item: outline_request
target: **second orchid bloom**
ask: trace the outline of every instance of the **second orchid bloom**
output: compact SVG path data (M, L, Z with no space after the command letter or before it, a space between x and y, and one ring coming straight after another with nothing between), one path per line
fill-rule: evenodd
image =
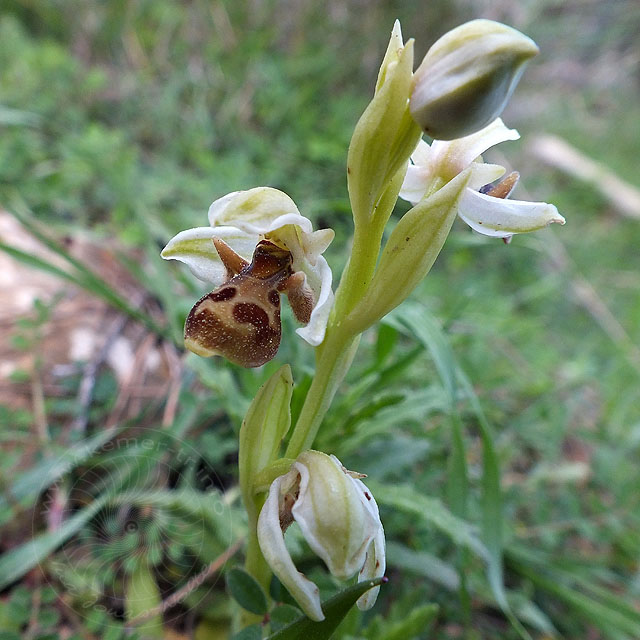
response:
M554 205L506 199L517 182L517 174L512 174L502 183L503 187L490 185L505 173L505 168L499 165L484 163L481 156L486 150L502 142L516 140L520 137L517 131L506 127L499 117L489 125L473 134L449 141L435 140L430 146L422 139L412 155L399 196L415 205L439 189L468 167L472 169L467 185L457 202L457 213L472 229L484 235L509 239L513 234L538 230L552 223L564 224L565 220L558 212Z
M314 347L322 342L333 300L331 271L322 254L334 237L334 232L329 229L313 232L310 220L301 215L295 204L284 192L268 187L258 187L251 190L231 193L215 201L209 209L209 227L199 227L180 232L167 245L162 252L162 258L179 260L187 264L195 276L216 286L215 290L198 301L189 314L185 326L185 346L200 356L220 355L237 364L247 367L259 366L275 357L280 341L280 293L286 294L297 319L306 326L297 330L298 334Z
M258 521L257 533L262 553L273 572L287 588L309 618L318 621L324 619L317 586L297 570L285 545L284 532L295 521L299 526L305 539L311 548L325 563L330 572L339 579L347 579L358 573L359 581L382 577L386 569L384 532L374 498L360 479L364 475L346 470L337 458L311 449L299 455L288 473L277 478L272 484ZM364 594L357 602L359 608L365 610L373 607L380 587L375 587Z

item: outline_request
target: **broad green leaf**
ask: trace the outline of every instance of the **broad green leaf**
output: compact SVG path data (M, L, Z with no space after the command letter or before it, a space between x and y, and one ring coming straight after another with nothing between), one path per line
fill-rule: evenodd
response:
M258 473L277 458L282 441L289 429L291 421L290 405L293 388L293 381L289 365L284 365L270 377L268 381L260 387L247 412L240 431L239 444L239 477L246 509L254 509L252 492L253 480Z
M268 605L266 596L259 583L248 573L242 569L235 567L228 571L226 577L227 586L233 598L246 610L257 615L265 615L268 610Z
M125 603L126 615L129 622L134 621L133 627L145 638L164 638L161 612L151 613L161 607L162 601L159 589L152 572L148 564L140 564L135 572L130 576L126 586ZM140 623L135 623L136 618L140 619Z
M402 217L397 223L383 249L374 276L365 294L357 303L345 321L352 332L361 332L371 326L405 300L430 270L442 248L457 214L457 201L464 190L471 175L471 169L466 169L431 196L425 198Z
M261 626L257 624L253 624L243 629L239 632L235 634L231 638L231 640L261 640L262 636L262 631Z
M367 591L386 582L384 577L379 579L361 582L341 592L324 603L322 607L326 617L322 622L315 622L304 616L285 628L269 636L269 640L315 640L325 640L331 637L337 627L361 595Z

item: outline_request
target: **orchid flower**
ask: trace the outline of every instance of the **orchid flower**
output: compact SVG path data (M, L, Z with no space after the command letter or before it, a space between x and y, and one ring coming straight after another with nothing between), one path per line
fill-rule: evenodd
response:
M268 496L260 513L257 529L259 544L265 559L274 573L293 596L309 618L316 621L324 620L317 586L297 570L285 545L284 532L293 521L297 522L309 546L325 563L332 574L341 579L348 579L357 572L359 581L382 577L386 569L384 532L375 500L360 478L364 476L355 472L347 471L335 456L309 450L300 454L288 473L275 479L271 485ZM380 587L374 587L361 596L356 603L361 610L370 609L375 603Z
M166 246L161 254L164 259L175 259L185 263L196 277L217 287L216 291L201 299L191 312L185 328L185 345L200 355L222 355L244 366L259 366L275 355L280 338L279 293L286 292L297 319L306 324L296 332L312 346L322 343L333 299L331 270L322 254L335 236L331 228L313 232L311 220L301 215L292 199L281 191L267 187L259 187L247 191L233 192L213 202L208 211L209 226L180 231ZM250 344L261 340L266 344Z
M481 156L487 149L507 140L516 140L520 137L517 131L506 127L498 117L491 124L473 134L450 141L434 140L430 146L422 139L413 153L400 193L401 197L414 205L454 178L470 165L473 169L466 188L458 202L458 215L473 229L482 234L509 240L513 234L538 230L552 223L564 224L565 220L558 212L554 205L506 199L517 181L517 174L512 174L502 183L493 188L489 185L501 177L506 170L500 165L484 163Z

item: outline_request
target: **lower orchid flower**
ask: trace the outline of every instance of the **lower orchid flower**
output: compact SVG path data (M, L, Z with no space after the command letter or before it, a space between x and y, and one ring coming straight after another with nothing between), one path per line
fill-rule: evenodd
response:
M512 174L495 188L490 185L504 174L505 170L501 165L483 163L481 156L486 150L502 142L519 138L518 132L505 126L498 117L491 124L473 134L450 141L434 140L430 146L422 139L413 153L400 193L401 197L414 205L451 180L469 166L473 168L466 188L457 203L458 215L473 229L482 234L507 240L514 234L538 230L552 223L565 224L565 219L558 212L554 205L506 199L517 181L517 174Z
M230 193L211 204L208 215L210 226L185 230L176 235L162 251L162 258L179 260L187 264L195 276L216 286L215 290L197 302L189 314L185 326L185 347L202 356L222 355L233 362L248 367L260 366L275 356L280 342L280 293L286 294L297 319L305 325L296 332L314 347L322 342L333 301L331 269L321 254L335 237L331 228L313 232L310 220L301 215L293 200L281 191L266 186L249 190Z
M285 545L284 532L294 521L298 523L305 539L313 551L322 558L331 573L342 580L359 573L359 581L382 577L386 569L384 532L375 500L362 481L363 475L346 470L337 458L317 451L310 450L300 454L288 473L277 478L272 484L258 520L257 533L261 550L272 571L289 591L309 618L316 621L324 620L317 586L297 570ZM370 609L375 603L380 587L373 587L357 600L358 607L363 610Z

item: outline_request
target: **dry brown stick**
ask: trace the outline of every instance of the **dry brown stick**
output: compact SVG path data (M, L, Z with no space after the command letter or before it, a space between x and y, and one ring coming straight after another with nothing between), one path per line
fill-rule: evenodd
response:
M22 638L25 640L30 640L34 638L39 629L39 619L38 621L42 603L42 595L39 580L35 589L32 589L31 610L27 628L23 633Z
M40 443L44 444L49 441L48 422L46 413L45 402L43 387L39 365L35 357L32 371L31 390L33 412L37 435Z
M640 373L640 349L633 341L627 332L600 296L595 288L585 277L578 273L563 243L554 234L548 234L544 241L540 243L557 269L567 272L570 287L578 303L589 312L596 322L615 345L619 347L629 364Z
M96 383L97 375L100 368L106 359L111 348L116 339L124 329L129 319L126 315L118 315L111 323L106 333L106 337L99 351L87 362L83 368L83 373L77 396L78 413L72 423L71 428L72 432L84 432L88 423L88 413Z
M160 604L142 613L128 621L127 625L137 625L159 614L163 614L168 610L182 601L193 591L204 583L208 578L221 569L224 564L241 548L244 543L244 539L240 538L215 559L198 574L189 580L184 586L164 600Z
M170 373L170 382L169 391L162 420L162 426L167 427L173 424L177 409L182 382L182 361L177 354L174 346L167 342L163 342L163 349L169 365Z
M640 190L620 178L607 167L593 160L559 137L547 135L540 135L533 139L530 148L532 153L545 163L583 181L587 182L597 190L622 214L633 219L640 220Z
M152 334L146 334L136 351L133 363L124 381L120 386L117 400L115 406L108 417L105 423L108 428L113 426L119 422L128 402L132 395L132 391L134 387L134 381L137 383L144 381L144 362L157 337ZM137 413L134 409L133 414Z

